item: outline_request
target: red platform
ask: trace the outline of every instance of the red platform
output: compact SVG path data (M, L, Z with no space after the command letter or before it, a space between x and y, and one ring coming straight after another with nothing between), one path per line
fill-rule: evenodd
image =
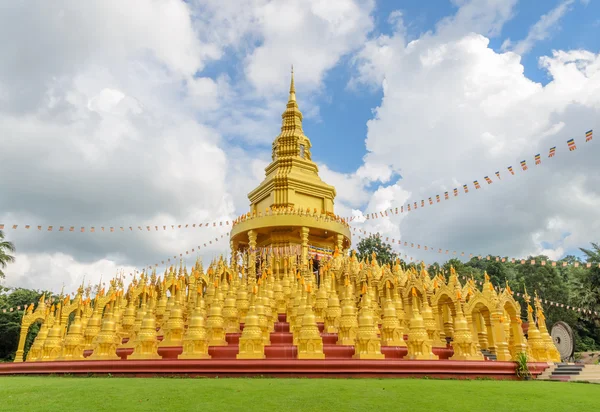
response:
M134 350L130 348L116 350L122 360L112 361L88 361L13 363L0 364L0 375L25 374L104 374L131 376L183 375L185 376L263 376L286 377L418 377L457 378L461 379L485 377L499 379L515 379L515 362L481 361L451 361L447 359L453 355L452 347L432 349L441 360L427 361L402 360L407 353L407 347L382 347L381 350L386 358L381 360L353 360L354 346L337 345L337 334L321 333L325 360L297 360L297 346L293 345L293 337L285 316L280 314L270 338L271 344L265 347L265 360L238 360L240 333L226 334L227 346L209 346L209 353L212 358L204 360L177 360L178 355L182 353L182 346L157 348L162 360L125 360ZM530 364L531 373L535 376L541 373L549 366L545 363ZM319 328L322 333L325 326L320 322ZM92 351L85 351L84 356L89 356Z
M337 359L313 360L279 359L249 360L225 359L193 360L178 360L164 359L158 360L105 361L50 362L20 363L10 363L0 364L0 375L35 374L72 374L76 375L103 374L130 376L146 376L173 375L218 377L253 376L294 377L423 377L470 379L476 378L515 379L515 362L481 361L410 361L398 359L373 360ZM545 363L536 363L529 365L533 375L537 376L549 366Z

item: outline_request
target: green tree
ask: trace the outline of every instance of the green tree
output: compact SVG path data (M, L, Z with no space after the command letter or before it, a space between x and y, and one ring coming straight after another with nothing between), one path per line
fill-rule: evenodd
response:
M15 248L13 243L8 241L4 241L5 237L4 232L0 229L0 279L5 277L4 273L2 269L6 268L7 264L14 262L15 258L8 253L15 253Z
M367 258L371 259L372 253L375 253L380 264L393 264L399 255L395 253L390 245L382 241L380 237L372 235L361 240L357 246L357 256L360 261Z
M600 263L600 245L597 243L591 243L593 249L589 249L581 248L580 249L587 257L587 262L592 263Z
M20 335L21 322L24 310L32 303L37 303L43 294L52 300L57 299L49 292L38 291L21 288L17 288L13 289L0 287L0 361L13 361ZM30 347L38 333L40 326L40 322L36 322L30 326L26 339L24 351L26 355ZM12 313L9 308L13 309Z

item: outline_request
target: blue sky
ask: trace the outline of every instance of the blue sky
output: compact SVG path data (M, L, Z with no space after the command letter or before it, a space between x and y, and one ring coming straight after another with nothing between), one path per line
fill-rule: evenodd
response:
M327 164L336 171L350 173L360 166L366 149L364 142L367 130L367 121L373 117L372 110L376 108L381 101L382 91L364 87L359 90L348 89L347 85L352 75L352 70L346 57L325 76L323 97L315 102L320 106L320 119L306 119L304 126L305 132L313 142L313 155L316 160ZM556 49L568 50L581 48L594 51L600 50L600 2L576 0L554 28L548 39L536 42L534 46L522 59L526 76L537 83L546 84L549 80L547 73L539 68L538 60L540 56L549 55ZM374 16L376 24L375 32L389 34L391 29L388 19L393 10L401 10L411 38L417 38L420 34L434 30L437 21L456 12L456 9L449 0L430 0L426 2L418 0L399 1L387 0L378 0ZM506 37L516 41L526 37L529 30L542 16L556 7L562 1L552 0L546 1L526 0L516 4L513 17L504 26L498 36L490 38L490 47L499 52ZM301 88L298 92L301 109L303 97ZM341 143L344 147L343 151L337 150Z

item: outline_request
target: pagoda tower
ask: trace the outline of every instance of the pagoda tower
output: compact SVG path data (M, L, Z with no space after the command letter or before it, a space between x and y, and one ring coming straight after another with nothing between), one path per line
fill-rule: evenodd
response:
M341 251L350 247L350 231L348 225L334 214L335 188L323 182L319 176L317 165L313 162L311 154L311 142L302 129L303 116L297 104L293 73L292 72L288 103L282 115L281 133L276 137L272 145L272 161L265 169L266 175L264 180L247 195L250 201L250 213L234 225L231 232L230 244L232 252L249 250L251 253L258 248L272 248L277 249L296 248L302 257L302 263L306 265L312 253L332 253L336 248Z

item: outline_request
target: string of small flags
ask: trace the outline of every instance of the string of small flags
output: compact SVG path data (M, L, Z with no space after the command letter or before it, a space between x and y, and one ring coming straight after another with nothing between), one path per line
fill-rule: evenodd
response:
M165 225L124 226L117 227L107 226L95 227L97 226L83 226L79 227L73 226L60 226L52 225L48 226L36 225L20 225L16 224L12 225L0 224L0 230L11 228L13 230L21 229L54 232L68 232L91 233L99 233L103 232L110 233L118 232L151 231L162 231L179 229L213 227L231 226L232 222L228 220L224 221L216 221L207 223L191 224Z
M532 266L538 264L537 259L528 259L504 257L488 255L484 256L472 253L458 252L454 250L439 248L406 240L402 240L393 238L385 237L385 241L397 246L400 247L404 246L434 253L457 256L473 258L477 258L480 260L496 261L497 262L519 264L525 264L529 262ZM569 266L590 268L597 265L600 269L600 263L597 264L577 262L570 263L565 261L561 262L553 261L549 259L545 260L540 259L539 263L542 267L547 265L554 267L560 266L565 267ZM353 231L369 236L375 236L383 239L383 236L379 233L367 232L359 228L353 228ZM359 239L363 239L363 236L357 235Z
M213 244L216 244L221 239L225 238L226 235L228 239L230 232L220 235L220 237L215 237L213 242L212 238L209 241L190 249L181 252L177 255L173 255L173 258L169 257L165 260L164 259L160 261L160 264L157 262L153 264L149 264L143 267L143 269L152 269L159 266L164 265L170 266L172 262L176 262L179 258L180 259L187 257L191 254L198 252L202 249L202 247L206 248ZM133 276L133 273L130 273L130 276Z
M23 229L25 230L53 232L102 233L128 232L153 231L162 231L193 228L198 228L234 226L241 221L255 217L248 213L234 220L225 220L203 223L168 225L119 226L78 226L38 225L0 224L0 230L8 229L17 230ZM319 214L316 212L310 212L291 210L285 210L279 211L266 211L264 216L290 214L302 214L317 220L330 221L337 221L346 225L348 224L346 219L330 214ZM258 216L262 216L261 212Z
M168 266L180 259L185 258L196 252L200 252L203 246L205 249L211 245L215 244L225 237L229 237L230 232L214 238L214 243L212 239L202 245L186 250L164 260L161 260L160 263L149 264L143 267L143 269L152 269L164 265ZM301 245L289 245L291 246L272 247L274 246L264 247L259 247L249 250L258 255L263 255L270 254L276 257L294 254L301 254ZM310 248L315 249L320 249L320 251L331 252L327 250L313 247ZM129 276L133 276L132 272ZM138 269L137 272L141 272Z
M451 191L445 191L442 196L439 194L433 195L427 199L422 199L419 201L410 202L402 206L389 209L390 214L406 213L417 210L420 206L422 208L427 205L431 206L442 202L442 198L447 201L454 197L458 197L461 191L458 186ZM387 217L388 216L388 209L372 213L362 213L366 220L370 220ZM574 139L568 139L567 144L569 151L575 151L577 147ZM591 142L594 130L590 130L585 133L585 142ZM542 162L541 153L534 155L534 164L539 166ZM520 162L520 167L523 172L528 170L527 160L525 159ZM548 158L553 158L556 154L556 146L549 148ZM485 182L489 185L493 184L492 175L488 175L484 177ZM476 190L481 189L481 185L478 180L474 180L472 185ZM469 193L469 184L462 184L462 190L465 194ZM515 171L512 165L505 169L514 177ZM500 170L494 173L496 180L502 180ZM348 221L354 220L354 218L349 218Z

